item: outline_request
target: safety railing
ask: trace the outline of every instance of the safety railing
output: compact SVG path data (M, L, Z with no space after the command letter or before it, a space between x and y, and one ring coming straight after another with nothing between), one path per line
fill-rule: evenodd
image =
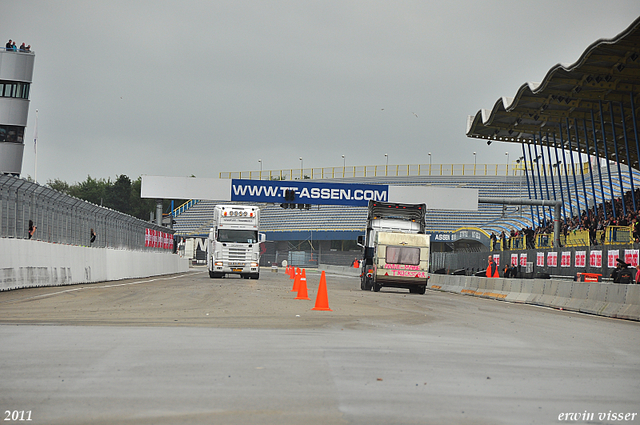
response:
M593 241L588 230L578 230L570 231L565 235L560 235L560 244L564 247L577 247L599 245L628 245L634 243L633 235L633 231L631 227L619 226L608 226L603 230L596 231ZM542 249L553 248L553 234L549 233L536 235L536 249Z
M12 176L0 175L0 237L28 239L30 223L36 228L31 239L54 243L83 246L104 247L135 250L159 250L168 249L165 243L161 248L160 238L174 233L170 229L147 222L128 215L81 200L41 185ZM91 242L92 229L96 235L95 242Z
M526 235L520 235L513 237L509 237L505 239L498 239L494 242L492 239L490 242L490 250L493 251L519 250L527 249L527 239Z
M172 215L172 217L176 217L196 204L200 201L192 199L187 201L173 210Z
M621 245L630 244L634 242L633 236L633 232L632 227L620 226L608 226L606 229L606 233L605 244L610 245Z
M564 242L561 237L561 244L566 247L587 246L591 245L590 244L589 230L572 230L567 233L564 237Z
M545 233L540 233L536 235L535 247L536 249L540 249L553 248L553 234Z
M279 180L329 179L338 178L387 177L434 176L519 176L524 175L524 163L514 165L506 164L420 164L398 165L375 165L310 168L297 168L276 170L227 172L220 172L219 177L223 179ZM547 167L540 173L550 175L564 175L564 167ZM568 175L581 175L580 164L568 168ZM533 172L535 164L527 164L527 172ZM583 167L582 173L588 172L588 168Z

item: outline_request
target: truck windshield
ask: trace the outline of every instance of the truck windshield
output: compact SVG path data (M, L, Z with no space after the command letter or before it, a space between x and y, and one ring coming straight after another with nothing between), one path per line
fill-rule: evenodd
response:
M219 230L218 235L218 242L241 243L256 243L258 240L258 232L251 230Z
M386 249L386 263L391 264L414 265L419 265L420 261L420 248L414 247L388 246Z

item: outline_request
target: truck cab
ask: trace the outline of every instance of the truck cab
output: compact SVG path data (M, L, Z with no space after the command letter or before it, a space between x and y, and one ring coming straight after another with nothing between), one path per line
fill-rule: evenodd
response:
M211 278L221 278L231 274L237 274L244 278L259 279L260 243L266 239L264 234L258 233L259 217L259 208L254 206L236 205L216 205L214 209L214 220L207 239L207 266Z

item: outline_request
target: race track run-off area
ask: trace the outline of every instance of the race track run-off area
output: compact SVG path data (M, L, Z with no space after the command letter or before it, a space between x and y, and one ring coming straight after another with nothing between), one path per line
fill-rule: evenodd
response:
M379 293L361 291L358 278L330 274L326 275L329 311L313 311L320 278L318 271L306 270L309 300L297 300L289 276L263 269L259 280L210 279L205 269L197 267L185 274L96 284L26 289L0 293L0 403L4 423L59 424L467 424L640 423L640 323L429 290L425 295L409 294L408 290L383 288Z

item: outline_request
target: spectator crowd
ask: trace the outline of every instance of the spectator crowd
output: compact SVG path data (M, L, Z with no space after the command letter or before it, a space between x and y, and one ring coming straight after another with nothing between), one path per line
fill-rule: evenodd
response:
M601 244L605 232L601 232L602 238L598 240L599 231L603 231L609 226L631 227L633 242L640 243L640 208L636 208L640 201L640 189L635 189L633 196L630 190L625 193L623 199L617 198L613 202L609 201L598 204L597 209L593 206L587 210L583 210L580 215L575 215L571 218L562 220L560 224L560 232L565 236L575 231L588 231L590 244L595 245ZM544 218L540 226L533 229L529 227L505 233L504 231L498 235L491 233L492 246L494 250L499 250L501 246L503 250L518 248L525 249L534 249L536 236L540 234L553 234L553 222ZM512 240L525 235L526 246L517 247L513 246ZM634 205L634 197L637 205ZM613 213L615 208L615 218Z
M26 46L24 42L23 42L18 49L16 46L16 42L10 39L9 40L5 46L7 51L12 51L17 52L15 51L24 52L31 52L31 45Z

